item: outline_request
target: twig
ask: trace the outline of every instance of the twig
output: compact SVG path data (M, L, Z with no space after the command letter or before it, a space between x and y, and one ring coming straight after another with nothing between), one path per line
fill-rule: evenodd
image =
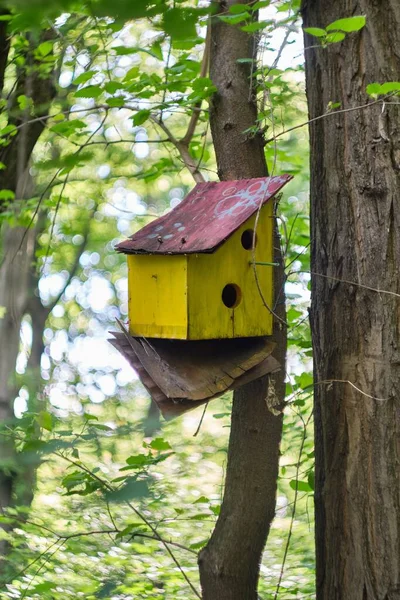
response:
M400 294L389 290L385 290L366 285L353 281L332 276L324 274L309 270L300 270L298 271L292 271L288 274L288 278L292 274L301 273L305 273L310 274L314 276L321 277L342 283L344 283L358 287L381 294L391 295L395 297L400 298Z
M198 434L201 428L206 411L208 406L208 402L207 402L204 407L199 423L197 428L194 434L193 433L193 437L196 437Z
M202 183L206 181L203 176L199 170L195 161L190 154L188 147L188 145L177 139L175 137L169 129L164 122L160 122L157 118L153 116L152 119L153 123L161 128L168 137L169 141L173 144L178 151L185 165L191 174L196 183Z
M276 140L282 136L288 133L303 127L320 120L330 116L356 111L371 107L375 105L384 103L386 98L391 97L393 94L389 95L384 98L380 99L361 105L344 109L340 109L332 111L327 112L302 123L287 129L281 132L266 140L265 143L266 144Z

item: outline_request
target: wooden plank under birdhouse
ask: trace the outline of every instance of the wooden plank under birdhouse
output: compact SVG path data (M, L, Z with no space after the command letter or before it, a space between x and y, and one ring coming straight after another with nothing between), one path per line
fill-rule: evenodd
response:
M193 400L200 400L222 393L230 387L235 379L264 360L272 352L274 344L265 338L243 338L232 344L229 340L220 340L188 342L184 342L173 340L144 340L139 338L133 342L136 353L143 366L166 396L173 398L187 398Z
M226 391L236 389L242 385L279 369L279 363L269 354L254 366L245 370L250 365L271 351L274 345L268 339L263 352L259 350L262 346L260 337L255 339L253 349L259 357L244 357L244 346L237 354L245 359L239 364L232 358L235 353L233 344L237 344L238 340L218 341L213 353L207 356L206 348L209 342L173 342L176 346L172 354L174 365L171 372L171 379L168 374L168 362L171 358L171 347L166 354L159 346L157 342L162 342L162 346L168 345L165 340L156 340L155 347L151 339L152 349L149 344L142 345L143 340L133 339L124 327L121 332L112 332L114 338L108 341L121 352L137 373L142 383L158 406L164 418L169 419L174 418L207 402L219 396ZM219 377L220 384L215 388L215 381L211 381L211 386L205 389L207 379L198 374L203 370L207 371L215 361L219 362ZM199 400L186 397L169 397L162 391L153 378L160 380L160 371L163 375L160 383L171 393L177 391L181 394L185 385L188 389L188 393L196 396L206 394L208 389L208 395ZM199 345L202 358L197 358L197 368L187 368L192 357L197 354L196 349ZM247 340L244 344L247 353L251 353L252 340ZM188 343L192 348L187 360L181 362L181 358L186 355ZM144 367L136 352L140 346L139 352L142 360L146 355L146 364L149 371ZM229 345L228 353L230 360L224 360L221 355L226 352ZM195 390L197 381L200 385L202 392ZM184 351L176 353L179 345Z
M272 198L293 176L284 174L279 176L218 182L199 183L177 207L144 227L127 240L117 245L116 249L121 252L133 254L183 254L212 252L262 206Z

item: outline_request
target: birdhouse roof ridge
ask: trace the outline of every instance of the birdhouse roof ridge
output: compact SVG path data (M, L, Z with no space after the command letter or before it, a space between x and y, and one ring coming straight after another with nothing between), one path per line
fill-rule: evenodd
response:
M117 251L129 254L183 254L212 252L229 237L263 205L276 195L285 184L292 179L291 175L284 174L277 176L216 182L198 183L182 202L168 213L151 222L129 238L116 246Z

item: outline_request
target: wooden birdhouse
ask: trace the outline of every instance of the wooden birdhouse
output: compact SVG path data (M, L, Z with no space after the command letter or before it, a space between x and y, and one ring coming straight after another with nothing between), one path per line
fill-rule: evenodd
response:
M200 340L238 338L272 335L273 317L265 305L273 306L273 204L270 200L292 177L287 175L273 177L198 184L181 203L167 214L154 221L117 246L117 250L128 255L129 306L129 332L133 337L160 338L175 340ZM253 261L257 270L255 275Z

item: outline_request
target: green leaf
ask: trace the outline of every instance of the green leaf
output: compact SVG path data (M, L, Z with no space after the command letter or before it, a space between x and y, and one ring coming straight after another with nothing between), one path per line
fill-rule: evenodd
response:
M125 87L123 83L116 81L108 81L104 86L105 91L108 93L113 94L118 90L122 89Z
M111 502L125 502L129 501L133 499L137 499L142 498L149 495L149 490L148 485L146 481L140 480L139 481L135 478L131 478L127 480L127 483L117 490L106 494L107 500Z
M109 426L103 424L97 423L92 423L89 425L93 428L103 431L113 431L113 429Z
M0 189L0 200L13 200L15 197L15 193L11 190L6 189L2 189L1 191Z
M46 411L42 411L37 415L36 419L39 425L43 428L49 431L53 431L53 418L51 414Z
M165 32L170 36L172 40L185 40L197 37L196 27L195 27L197 19L196 14L192 9L173 7L165 12L163 18L163 24Z
M287 312L287 317L289 322L291 323L295 322L298 318L302 316L303 314L302 312L298 310L293 307L291 307Z
M29 593L32 594L37 594L39 593L48 591L57 586L54 582L43 582L29 589Z
M120 97L114 97L106 99L106 102L110 107L115 108L119 108L124 106L125 104L125 100L123 97L119 96Z
M152 457L148 455L142 454L137 454L139 455L134 455L127 458L126 462L130 469L143 469L144 467L152 464ZM127 469L127 467L124 467L120 469L121 471Z
M315 37L325 37L327 32L326 31L325 29L314 27L310 27L308 28L304 28L304 31L310 35L314 36Z
M252 7L252 9L253 11L270 6L271 0L258 0Z
M70 119L72 120L67 120L57 123L49 129L54 132L67 137L72 134L81 129L86 128L86 124L84 121L77 119Z
M311 387L313 383L313 378L312 373L308 372L303 372L297 379L300 386L303 390L307 389Z
M335 31L339 30L348 33L358 31L362 29L366 24L366 16L352 16L354 17L345 18L337 20L328 25L326 28L327 31Z
M201 540L190 545L189 547L194 550L196 550L200 549L204 546L206 545L209 540L208 538Z
M44 57L48 55L52 52L53 48L53 43L49 41L44 41L46 42L43 42L37 47L35 51L38 56Z
M0 132L0 136L11 135L9 136L14 136L16 135L18 131L16 126L11 124L10 124L1 129Z
M17 98L17 100L20 110L24 111L25 110L33 105L32 99L24 95L19 95Z
M155 450L161 451L170 450L171 448L170 444L165 440L162 438L156 438L150 442L149 447L150 447Z
M308 477L308 483L312 491L313 490L314 492L315 486L315 474L313 470L309 472Z
M271 21L258 21L245 25L241 27L241 30L246 32L251 33L262 30L271 25Z
M392 92L399 91L400 91L400 82L384 82L380 87L380 94L384 95Z
M84 72L78 76L73 80L73 84L76 85L80 85L85 83L91 79L95 74L96 76L96 71L90 70L85 72Z
M294 490L296 490L300 492L309 492L313 491L311 487L308 482L304 481L295 480L291 480L289 486Z
M249 8L249 5L245 4L239 4L232 4L229 8L229 12L232 14L240 14L246 12L248 12Z
M4 318L5 314L6 314L7 310L5 306L0 306L0 319Z
M150 110L144 109L139 111L132 117L133 124L136 126L139 126L143 124L150 116L151 113Z
M194 504L203 503L209 503L209 498L208 498L204 496L200 496L197 500L194 501Z
M381 84L377 83L372 83L368 85L366 89L367 94L373 97L379 96L381 88Z
M234 25L241 23L246 20L251 18L251 15L248 13L241 13L237 15L219 15L218 17L221 21L229 24Z
M96 99L97 98L101 95L102 91L101 87L98 85L89 85L75 92L75 97L82 98L92 98Z
M213 418L217 419L221 419L225 417L230 416L230 414L229 412L225 412L223 413L219 413L213 414Z
M152 44L152 45L149 52L150 54L160 60L163 60L163 54L161 44L159 41L157 41Z
M326 37L324 41L328 44L341 42L346 38L345 34L338 31L337 31L333 33L329 33Z

